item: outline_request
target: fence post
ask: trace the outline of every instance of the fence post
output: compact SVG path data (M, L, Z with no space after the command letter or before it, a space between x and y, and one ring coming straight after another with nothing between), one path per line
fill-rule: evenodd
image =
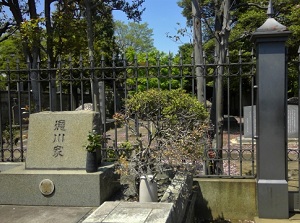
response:
M286 63L286 50L285 43L290 33L285 26L282 25L272 18L273 12L272 4L270 0L268 12L269 17L263 25L253 34L252 39L256 43L257 65L257 103L256 110L257 138L257 188L258 214L260 218L268 218L285 219L289 218L288 195L287 170L287 86Z

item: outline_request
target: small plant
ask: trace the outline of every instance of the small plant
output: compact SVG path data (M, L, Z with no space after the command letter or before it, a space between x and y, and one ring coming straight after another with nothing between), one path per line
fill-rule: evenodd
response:
M90 152L96 152L97 149L101 149L102 147L102 145L104 141L104 137L96 132L96 131L93 130L92 132L89 132L87 141L89 142L84 146L87 151Z
M117 145L118 149L107 149L106 151L107 161L111 162L114 161L118 160L121 157L128 158L126 159L130 158L132 152L134 148L132 144L130 142L126 141L119 144Z
M119 154L119 157L122 156L129 158L130 158L132 152L134 148L132 144L128 141L126 141L121 143L117 146L120 148Z
M7 144L7 148L11 145L17 145L17 144L19 141L21 137L20 134L20 132L14 128L11 128L7 125L5 129L2 132L2 141L3 145L5 143Z

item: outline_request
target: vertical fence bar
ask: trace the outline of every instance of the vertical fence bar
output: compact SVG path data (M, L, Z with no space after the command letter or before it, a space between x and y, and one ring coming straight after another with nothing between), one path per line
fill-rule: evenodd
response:
M3 144L4 146L3 133L3 129L2 116L3 118L2 113L2 107L1 105L0 112L0 148L1 160L3 163L4 159L4 149ZM1 90L0 92L0 104L2 100L1 94Z
M160 85L161 72L160 68L161 70L160 63L160 58L159 54L157 54L156 59L157 72L156 76L157 74L157 79L158 81L157 82L158 86L157 86L159 90L161 86Z
M251 135L251 143L252 153L251 151L252 157L252 175L256 174L255 173L254 165L255 155L255 148L257 149L256 145L254 145L254 141L257 139L254 136L254 106L255 92L253 92L257 89L257 85L253 85L255 84L255 70L254 63L255 59L254 54L254 49L252 49L251 54L251 118L252 116L251 123L250 122L252 130ZM245 123L244 121L243 123Z
M127 67L127 60L125 55L124 53L123 60L123 65L124 75L124 79L122 80L124 83L124 90L125 106L125 113L126 111L126 101L128 97L128 91L127 80L128 76ZM129 141L129 129L127 125L125 125L125 140L128 141Z
M139 84L138 81L139 77L138 72L138 59L136 53L134 56L134 68L133 66L134 71L135 85L135 92L138 92L139 88L138 89ZM136 114L134 118L135 122L135 130L137 135L139 135L139 121L137 116Z
M113 84L114 100L114 115L117 111L117 99L118 95L116 94L118 94L116 84L116 55L114 52L112 59L112 64L113 80ZM115 120L114 132L115 130L114 148L116 148L119 146L117 145L118 139L117 123Z
M195 60L194 51L193 54L191 56L191 67L192 69L191 74L189 78L191 79L192 95L195 95L195 87L194 78L196 75L196 69Z
M13 146L12 141L13 143L13 138L12 117L12 113L11 96L11 73L9 65L9 60L7 60L7 66L6 66L8 81L8 108L9 112L8 116L9 118L8 123L7 130L9 130L9 137L10 157L9 156L8 161L14 162L13 155Z
M37 79L38 83L38 96L39 110L37 111L41 112L42 110L42 95L41 88L42 90L41 85L41 75L40 71L41 73L40 68L40 59L38 56L37 63L37 71L36 69L38 80Z
M69 57L69 75L70 91L70 100L69 98L70 104L70 110L74 110L76 106L74 105L74 101L73 97L74 99L73 94L74 96L73 87L73 82L75 78L74 78L73 74L72 70L73 72L73 67L71 55ZM76 91L75 93L77 93Z
M14 139L19 141L17 142L20 143L20 147L19 150L20 154L20 158L23 163L24 159L23 142L23 137L22 139L23 133L23 122L21 104L21 91L20 80L21 82L20 75L20 66L18 58L16 62L17 68L16 66L17 72L17 86L18 104L18 109L19 131L19 138ZM15 140L15 145L17 145L17 143Z
M204 67L205 61L204 63L205 59L205 55L206 57L204 50L203 53L203 64L201 64L201 70L202 68L201 74L203 75L202 80L203 78L203 87L202 85L203 91L204 100L203 102L206 108L207 108L207 86L206 88L207 84L206 86L207 82L206 84L207 79L205 66Z
M53 103L53 98L52 94L53 88L52 90L52 86L51 82L52 84L51 65L51 61L49 57L48 56L47 63L48 79L49 80L48 84L49 90L49 105L50 111L53 111L54 106Z
M31 85L30 70L30 66L31 68L30 62L28 57L26 62L27 68L27 78L28 82L27 87L28 97L28 101L29 113L30 115L32 111L31 96Z
M58 75L59 91L59 99L60 111L64 110L63 109L62 98L62 61L60 55L58 58L58 66L57 64L58 70Z
M150 82L149 75L149 57L147 52L146 57L145 65L146 79L146 90L149 90L149 80Z
M84 78L83 71L83 61L81 53L79 59L79 63L80 79L81 79L80 82L80 96L81 98L80 102L82 107L82 110L84 110L84 102L85 104L84 97L84 86L83 82Z
M209 166L210 162L207 155L209 150L210 150L212 146L210 142L211 140L211 130L208 130L207 134L206 132L208 139L208 145L205 145L204 147L204 151L205 151L202 159L203 161L203 171L204 175L210 174L209 173ZM203 51L203 66L202 64L203 70L203 74L205 78L205 82L206 82L207 72L207 68L206 59L207 59L205 51ZM204 104L207 111L211 112L211 105L208 109L207 100L206 96L205 95L205 100ZM206 88L204 91L206 95ZM211 127L209 126L208 128L210 129ZM211 125L210 121L209 124L210 125ZM206 87L206 84L205 85Z
M182 89L184 87L183 72L183 61L182 54L180 51L179 60L179 66L178 64L179 68L179 71L180 85Z
M230 154L231 145L230 142L231 125L230 124L230 103L231 105L230 96L230 78L231 74L230 72L230 68L229 63L230 65L229 51L226 56L227 64L227 148L227 156L228 168L227 166L228 175L231 175L231 163L228 154Z
M169 90L173 89L172 88L172 61L171 54L169 51L168 62L168 77L169 81L168 79L169 85Z
M243 92L242 90L243 86L242 84L243 80L242 71L242 65L241 67L242 61L242 53L240 49L239 51L239 55L238 53L239 59L238 63L239 69L238 73L239 77L239 115L241 118L242 108L242 96ZM242 176L243 164L243 151L241 129L241 124L240 126L239 137L240 137L239 154L239 162L240 160L239 166L240 172L240 176Z
M148 52L146 55L146 62L145 66L146 72L146 90L149 90L149 61ZM147 134L148 142L150 142L151 135L152 133L148 131L147 130ZM152 129L151 127L152 123L148 120L147 121L147 127L148 129ZM148 107L147 110L148 112Z
M297 199L299 202L300 198L300 160L300 128L300 110L299 106L300 94L300 47L299 45L298 52L298 146L297 150L298 166L298 199ZM298 206L297 209L298 209L300 205L298 202Z

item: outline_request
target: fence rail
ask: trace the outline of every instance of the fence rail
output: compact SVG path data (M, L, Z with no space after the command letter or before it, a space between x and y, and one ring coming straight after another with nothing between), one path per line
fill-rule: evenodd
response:
M0 85L0 101L1 105L0 114L0 162L21 162L26 161L28 121L30 114L41 111L63 111L79 109L86 109L89 104L93 109L93 89L90 84L97 83L100 92L100 96L97 108L104 120L103 129L108 141L102 152L104 161L112 161L125 151L121 143L132 140L127 128L118 126L112 118L113 114L124 110L124 101L134 92L147 90L151 88L170 89L182 88L192 95L197 96L197 78L203 78L204 102L207 109L212 110L212 106L214 92L213 83L218 77L218 69L224 69L222 91L224 95L224 105L216 108L224 110L224 119L220 126L223 128L223 141L222 149L217 149L212 135L211 141L205 145L202 156L198 161L193 161L193 165L197 165L199 175L225 177L255 177L255 165L256 147L253 139L245 140L243 136L244 132L243 111L244 106L253 106L255 99L254 83L255 73L255 59L247 54L243 59L240 53L235 61L230 61L229 56L225 64L214 64L209 61L218 61L214 58L205 58L205 64L196 64L193 58L189 59L190 63L184 62L183 58L169 58L165 61L158 57L153 58L147 57L143 60L136 57L131 61L121 58L114 57L109 63L103 58L98 61L85 61L81 59L76 62L58 60L56 68L50 68L46 61L41 61L35 69L31 69L32 65L29 63L25 64L9 61L6 70L1 70ZM136 120L136 127L143 120ZM201 76L196 72L199 67Z

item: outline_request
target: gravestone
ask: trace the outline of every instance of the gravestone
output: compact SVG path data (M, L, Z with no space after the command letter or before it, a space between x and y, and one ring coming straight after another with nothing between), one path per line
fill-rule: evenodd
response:
M92 111L87 111L82 111L47 112L43 112L32 114L30 116L28 135L28 148L26 160L26 169L85 169L86 163L86 151L84 146L87 142L87 136L90 131L94 130L99 131L99 113ZM98 158L100 161L100 152Z
M288 105L288 109L287 110L288 114L287 127L288 133L287 131L288 137L289 138L297 138L298 136L298 105ZM256 133L256 106L253 106L253 124L254 128L253 135L252 134L252 111L251 106L245 106L244 109L244 137L246 138L250 138L254 135L255 137Z
M243 117L244 125L244 138L251 138L256 135L256 106L253 106L253 116L252 113L252 106L244 106L244 119ZM252 134L252 125L254 126L254 130Z
M0 162L0 205L29 205L34 206L38 205L49 206L87 206L94 207L100 205L115 193L119 186L119 175L114 173L114 165L110 163L103 163L98 168L97 172L87 173L85 169L86 163L86 151L84 146L87 142L87 135L91 130L99 131L99 123L100 117L99 113L92 111L66 111L62 112L44 112L31 114L29 119L28 142L28 147L26 157L26 163L21 163L17 165L4 168ZM100 162L100 150L98 156Z
M298 117L298 105L288 105L288 138L298 138Z
M14 105L12 108L12 115L13 121L13 125L20 125L19 116L20 116L22 124L25 125L23 124L28 124L29 117L29 113L27 109L25 108L21 108L20 110L18 105Z

